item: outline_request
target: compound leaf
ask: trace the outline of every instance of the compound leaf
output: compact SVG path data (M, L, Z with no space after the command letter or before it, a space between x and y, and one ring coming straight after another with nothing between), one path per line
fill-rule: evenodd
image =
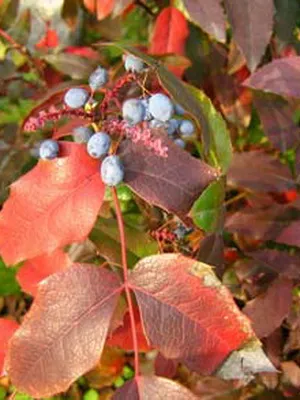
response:
M11 340L7 356L7 370L13 384L19 391L24 392L36 398L48 397L60 392L66 391L72 382L95 366L99 360L104 346L107 334L122 286L117 276L109 271L92 265L76 264L64 271L52 275L40 284L36 298L21 327Z
M88 156L84 145L73 143L60 143L60 157L50 161L40 160L36 167L11 185L11 191L9 199L4 203L3 209L0 214L0 252L6 264L14 264L25 259L33 258L44 253L50 252L72 242L85 240L96 219L99 210L102 204L105 188L99 173L99 162Z

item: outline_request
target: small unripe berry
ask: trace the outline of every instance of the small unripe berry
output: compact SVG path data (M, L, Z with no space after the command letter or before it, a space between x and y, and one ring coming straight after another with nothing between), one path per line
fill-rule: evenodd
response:
M174 141L174 143L178 146L182 148L185 148L185 142L180 138L176 138Z
M90 156L96 159L100 158L108 153L111 143L111 139L109 135L107 133L103 132L97 132L90 138L87 144L87 151Z
M172 116L174 112L174 107L169 97L161 93L158 93L150 97L149 102L149 110L152 115L154 118L164 122L169 120Z
M41 159L47 160L51 160L57 157L57 156L59 152L59 146L57 141L50 139L49 139L42 142L39 149L39 155Z
M181 105L177 103L177 104L174 105L175 111L175 112L178 116L179 114L180 116L185 114L185 110L184 109Z
M146 112L145 108L143 104L140 100L136 99L128 99L123 103L122 110L123 117L130 125L134 125L144 120L144 119Z
M193 123L191 121L187 120L183 120L180 124L179 130L182 136L185 137L189 137L193 135L195 131L195 127Z
M70 88L66 93L64 97L64 103L69 107L73 109L81 108L85 105L89 98L89 94L85 89L79 88Z
M180 122L179 120L175 119L170 119L167 123L167 129L168 135L172 136L177 130L179 128Z
M89 80L89 84L92 90L94 91L104 86L108 81L108 73L106 69L100 66L90 75Z
M79 126L81 127L76 127L73 131L73 137L75 142L80 143L87 143L93 134L94 133L92 129L88 127L84 126Z
M133 55L129 54L130 55L125 56L125 61L124 66L126 71L129 72L134 72L141 73L145 68L145 66L142 60L139 58Z
M113 155L106 157L103 161L101 165L101 174L102 180L106 185L111 186L115 186L123 181L124 175L124 167L119 157L120 156Z

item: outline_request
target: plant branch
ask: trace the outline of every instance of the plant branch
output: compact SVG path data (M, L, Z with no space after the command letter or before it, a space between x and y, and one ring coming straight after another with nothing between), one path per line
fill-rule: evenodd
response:
M123 269L124 285L127 302L128 304L132 335L134 352L134 361L135 375L138 376L139 374L139 356L137 334L134 313L133 304L130 289L128 283L128 269L126 249L126 240L125 235L124 222L116 189L114 186L111 190L115 208L117 219L119 231L121 247L121 252Z

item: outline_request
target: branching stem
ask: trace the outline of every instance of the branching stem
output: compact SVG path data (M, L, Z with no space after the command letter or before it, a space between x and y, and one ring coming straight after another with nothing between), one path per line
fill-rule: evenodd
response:
M130 290L128 282L128 269L126 249L126 242L124 226L124 222L116 189L114 186L111 190L115 208L117 219L119 231L121 247L122 262L123 268L124 285L127 302L128 304L132 335L134 352L134 361L135 375L139 377L139 355L137 335L134 313L133 304Z

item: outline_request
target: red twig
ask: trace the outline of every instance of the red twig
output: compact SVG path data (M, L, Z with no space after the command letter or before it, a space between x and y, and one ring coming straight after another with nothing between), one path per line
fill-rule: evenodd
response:
M112 193L117 219L119 231L121 246L121 251L123 268L124 284L125 292L129 310L130 319L132 336L133 340L134 356L134 361L135 375L139 377L139 356L138 345L137 334L134 315L133 304L129 286L128 283L128 270L126 250L126 241L125 236L124 223L119 201L116 190L113 186Z

